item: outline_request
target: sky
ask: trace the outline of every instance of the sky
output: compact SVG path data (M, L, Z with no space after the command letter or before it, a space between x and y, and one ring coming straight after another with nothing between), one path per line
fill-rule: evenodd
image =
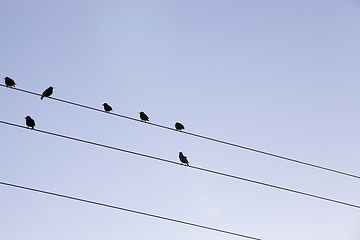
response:
M360 176L359 146L360 120L360 0L301 1L199 0L170 1L150 0L116 1L44 0L30 1L1 1L0 76L14 78L18 88L41 93L50 86L54 87L54 97L101 109L104 102L112 106L115 113L137 118L141 110L147 114L151 122L171 127L178 121L184 124L186 131L211 137ZM338 204L204 172L193 169L56 137L29 130L0 124L0 181L81 198L230 231L266 240L360 240L360 209ZM192 165L358 205L360 201L360 180L271 157L99 112L78 107L0 87L0 120L25 126L25 116L29 115L36 121L36 128L176 161L181 150ZM117 239L238 239L242 238L125 212L0 185L0 239L74 240Z

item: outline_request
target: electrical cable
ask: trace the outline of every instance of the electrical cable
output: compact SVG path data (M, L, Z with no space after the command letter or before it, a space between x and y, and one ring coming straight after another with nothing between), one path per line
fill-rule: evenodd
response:
M154 218L156 218L164 220L178 223L188 225L195 227L209 230L223 233L240 237L256 240L260 240L261 239L257 238L237 233L216 228L209 227L202 225L197 224L171 218L161 216L143 212L130 209L116 206L102 203L94 201L84 199L70 196L56 193L27 187L8 183L4 182L0 182L0 184L8 186L22 189L36 192L54 196L78 201L96 205L105 207L119 210L133 213Z
M227 177L243 181L245 181L260 185L278 189L306 196L336 203L360 209L360 205L357 205L320 196L296 190L291 189L270 184L233 175L220 172L199 167L189 165L187 167L210 173ZM55 133L37 129L31 129L31 131L34 131L63 138L72 140L89 144L105 148L124 152L135 155L153 159L161 161L178 165L182 165L181 163L162 158L140 153L111 146L90 141L68 136ZM3 121L0 120L0 123L20 128L27 129L27 127L16 124Z
M185 131L177 131L188 135L212 141L231 146L244 149L250 151L269 156L296 163L323 170L355 178L360 179L360 176L333 169L321 166L306 162L294 159L271 153L240 145L221 140L189 132ZM58 101L65 103L92 110L100 112L104 112L103 110L84 105L69 101L57 98L51 97L47 97L53 100ZM0 86L34 95L41 96L43 95L41 94L22 89L13 87L7 87L3 84L0 84ZM116 113L111 112L107 113L115 116L124 118L135 121L142 122L141 120L127 116L118 114ZM147 124L162 128L169 130L175 131L176 129L162 125L150 122L145 122Z

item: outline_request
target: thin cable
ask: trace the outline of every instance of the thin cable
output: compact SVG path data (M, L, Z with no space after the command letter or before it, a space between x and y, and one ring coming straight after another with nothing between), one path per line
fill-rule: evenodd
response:
M160 219L164 220L178 223L192 226L209 230L223 233L255 240L259 240L261 239L257 238L237 233L223 230L216 228L209 227L202 225L192 223L171 218L161 216L147 213L139 211L129 209L107 204L102 203L84 199L70 196L42 190L22 186L8 183L4 182L0 182L0 184L8 186L27 190L45 194L63 198L65 198L78 201L110 208L119 210L129 212L146 216Z
M194 166L189 166L187 167L215 174L235 179L249 182L264 186L278 189L306 196L336 203L360 209L360 205L357 205L344 202L308 193L291 189L270 184L241 177L216 171L203 168ZM68 139L93 145L114 150L120 151L135 155L153 159L161 161L178 165L182 165L181 163L162 158L157 157L132 151L127 150L98 143L68 136L50 132L42 130L36 129L30 129L33 131L55 136ZM27 129L27 127L16 124L3 121L0 120L0 123L20 128Z
M271 153L263 151L248 147L243 146L225 141L193 133L185 131L177 131L178 132L200 138L212 141L231 146L244 149L250 151L277 158L304 165L335 173L355 178L360 179L360 176L333 169L313 164L294 159ZM104 112L103 110L80 104L52 97L49 97L50 99L77 106L80 107L89 109L100 112ZM6 87L6 85L0 84L0 86L34 95L42 96L42 94L37 93L17 88ZM117 113L109 112L109 114L120 117L135 121L142 122L141 120L127 116L118 114ZM147 124L162 128L169 130L175 131L176 129L162 125L150 122L145 122Z

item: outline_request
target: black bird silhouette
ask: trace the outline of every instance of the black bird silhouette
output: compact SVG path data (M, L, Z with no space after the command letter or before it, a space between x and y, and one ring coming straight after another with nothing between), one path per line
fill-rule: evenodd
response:
M30 116L26 116L25 120L26 118L26 124L27 126L32 128L33 130L35 126L35 122Z
M140 112L140 119L145 122L148 121L149 121L149 117L143 112Z
M179 152L179 158L182 163L187 166L189 166L189 163L186 156L184 156L182 152Z
M182 130L186 128L183 126L184 125L178 122L176 122L175 125L175 127L177 131L181 131Z
M48 97L52 95L53 93L53 87L51 86L48 88L42 93L41 100L45 97Z
M9 77L5 77L4 80L5 78L5 83L7 87L14 87L16 84L14 80Z
M112 107L106 103L103 104L105 112L108 113L111 111L112 111Z

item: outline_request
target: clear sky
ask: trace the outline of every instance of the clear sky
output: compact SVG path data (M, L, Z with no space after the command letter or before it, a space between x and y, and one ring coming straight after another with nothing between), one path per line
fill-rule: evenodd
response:
M350 173L360 176L360 150L359 146L360 122L360 0L340 0L264 1L244 0L202 1L198 0L168 1L80 1L74 0L50 1L1 1L0 77L12 77L20 88L40 93L51 85L55 88L53 96L98 108L105 102L110 103L116 113L138 118L140 111L145 111L152 122L172 127L176 121L183 123L187 131L220 139ZM0 124L0 181L32 187L218 228L268 240L360 240L360 209L350 207L206 173L185 167L166 163ZM188 157L190 164L284 187L360 205L360 180L316 169L125 119L26 94L0 87L0 120L25 125L25 116L29 115L35 120L37 128L177 161L180 150ZM236 237L119 211L0 185L0 239L15 240L25 239L48 240L182 239L238 239Z

